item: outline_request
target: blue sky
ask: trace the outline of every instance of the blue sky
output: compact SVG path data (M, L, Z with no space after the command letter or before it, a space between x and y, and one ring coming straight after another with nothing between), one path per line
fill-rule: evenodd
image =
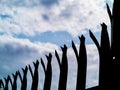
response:
M74 81L71 81L75 83L76 77L76 72L73 73L72 71L76 71L76 68L72 68L71 66L76 66L76 62L73 50L71 48L71 43L72 39L76 44L77 45L79 45L79 41L78 36L83 35L81 34L85 35L86 39L87 52L88 56L88 68L87 85L85 86L89 87L97 85L98 79L98 56L96 48L93 43L89 36L88 31L89 33L89 29L94 33L98 40L100 39L100 33L101 29L100 24L101 23L105 22L106 23L108 27L108 31L110 32L110 25L109 20L106 9L106 1L110 6L112 9L112 4L113 0L0 0L0 67L0 78L2 78L23 67L28 64L30 64L37 59L40 59L41 57L45 59L45 54L52 53L54 58L53 62L55 68L58 67L56 63L57 63L55 58L54 56L54 52L55 48L59 53L61 53L60 46L63 46L65 43L69 48L68 56L69 60L69 72L68 87L67 85L68 90L74 90L75 86L69 79L73 80ZM52 89L58 90L56 89L57 87L56 82L53 82L52 87ZM53 78L53 81L56 81L57 75L54 73L55 78ZM43 73L41 68L40 73ZM59 72L59 69L57 69L57 72Z

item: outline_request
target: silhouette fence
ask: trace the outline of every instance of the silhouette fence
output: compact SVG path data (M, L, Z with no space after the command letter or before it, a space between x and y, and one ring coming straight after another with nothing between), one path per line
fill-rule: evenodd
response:
M102 29L101 32L101 38L100 43L99 43L94 35L90 30L89 33L91 39L92 39L96 46L99 53L99 85L94 87L88 88L86 89L86 80L87 60L86 47L85 43L85 39L84 35L82 35L79 37L80 43L79 47L79 51L77 51L77 49L73 41L72 42L72 47L76 57L77 65L77 73L76 90L104 90L108 90L112 88L115 90L120 90L119 84L120 78L120 74L118 73L120 65L115 63L114 60L118 61L120 56L119 54L115 52L115 50L120 51L120 44L118 40L119 36L117 36L117 42L116 39L116 33L114 32L120 32L120 31L117 30L120 29L119 24L118 26L117 22L120 22L120 12L118 8L119 8L120 0L114 0L113 9L113 15L111 12L108 5L107 6L107 11L110 18L111 26L111 34L112 32L111 39L112 37L111 44L109 37L106 24L104 23L101 24ZM44 82L43 90L51 90L52 72L52 64L51 66L52 59L52 55L50 52L49 55L46 55L47 61L47 66L45 67L44 61L41 57L41 61L39 61L33 62L34 68L34 72L32 69L30 65L29 65L24 68L22 68L23 74L21 74L19 70L12 74L13 78L9 75L5 78L3 83L3 79L0 79L0 88L3 88L3 90L8 90L9 85L11 85L12 90L17 90L17 79L19 78L21 82L21 90L27 90L27 75L28 71L30 72L32 79L31 90L38 90L39 76L38 69L40 64L41 65L42 65L44 72L45 77ZM60 72L59 80L58 85L58 90L66 90L68 74L68 64L67 51L67 47L65 44L62 48L61 46L62 53L62 57L60 61L60 57L57 51L55 49L55 55L59 66Z

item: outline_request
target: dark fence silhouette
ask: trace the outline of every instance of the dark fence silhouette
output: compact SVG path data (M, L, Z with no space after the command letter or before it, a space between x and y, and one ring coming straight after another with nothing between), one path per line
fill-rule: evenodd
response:
M88 88L86 89L86 80L87 60L86 47L85 43L85 39L84 35L82 35L79 37L80 43L79 47L79 51L77 51L77 47L75 45L73 41L72 42L72 47L76 57L77 63L77 75L76 86L76 90L107 90L111 89L111 88L115 90L120 90L119 81L120 83L120 75L118 71L119 71L120 65L120 51L120 34L120 25L119 27L120 21L120 12L119 8L120 4L120 0L114 0L112 14L108 5L107 6L107 11L110 19L111 25L111 43L110 40L107 29L107 25L104 23L101 24L102 29L101 32L101 37L100 44L97 40L93 33L90 30L89 33L90 37L93 41L96 46L99 53L99 85L94 87ZM43 90L51 90L52 72L52 64L51 66L52 59L52 55L50 52L49 55L46 55L47 61L47 65L46 67L42 58L41 59L41 63L37 60L36 62L33 62L34 68L34 72L32 69L30 65L29 65L24 68L22 68L23 73L22 75L18 69L14 75L13 73L11 78L9 74L6 78L3 79L0 79L0 88L3 88L3 90L8 90L9 84L11 85L12 90L17 90L17 79L19 78L21 82L21 90L26 90L27 88L27 75L28 71L30 72L32 79L31 90L38 90L39 80L39 75L38 70L40 63L42 65L44 72L45 77L44 82ZM61 46L62 53L62 57L60 61L60 57L57 51L55 49L55 55L59 66L60 72L58 86L58 90L66 90L68 74L68 64L67 51L67 47L65 44L62 48Z
M52 68L51 64L52 56L50 52L48 57L46 54L46 57L48 61L47 65L47 69L45 69L45 65L42 59L41 58L41 63L43 67L45 75L44 85L43 90L50 90L51 86L52 78Z
M25 69L23 68L22 67L23 75L23 79L22 76L18 70L18 73L21 83L21 90L26 90L27 88L27 75L28 67L26 65Z
M67 81L68 67L67 53L67 47L65 44L64 47L61 47L63 53L62 56L62 62L60 62L60 59L58 54L56 50L55 52L56 58L57 58L60 70L59 84L58 90L66 90Z
M83 36L79 37L81 43L79 49L79 53L78 53L75 45L73 41L72 42L72 46L76 56L78 66L78 70L77 73L78 71L77 75L77 79L76 90L85 90L86 83L86 79L87 65L87 57L85 43L85 37L82 35Z
M33 72L30 65L29 64L29 68L32 78L32 85L31 90L37 90L38 86L39 77L38 73L39 61L37 59L36 63L34 62L33 61L34 69L34 74Z

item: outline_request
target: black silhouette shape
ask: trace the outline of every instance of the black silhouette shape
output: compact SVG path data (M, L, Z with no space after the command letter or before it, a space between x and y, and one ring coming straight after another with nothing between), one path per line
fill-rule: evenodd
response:
M85 43L85 37L82 35L83 36L79 37L80 41L79 53L77 50L75 45L73 41L72 42L72 47L75 53L77 59L78 67L77 77L76 90L109 90L113 89L116 90L120 90L119 84L120 80L120 75L119 71L120 65L120 39L119 41L120 35L119 37L120 31L120 25L119 27L120 21L120 7L119 9L120 4L120 0L114 0L113 8L111 14L111 11L108 5L109 4L106 4L107 8L107 11L110 19L111 27L111 46L110 44L109 35L108 37L107 27L105 23L102 23L101 26L102 27L100 44L92 32L90 30L89 33L91 38L95 44L98 50L99 54L99 58L100 62L99 72L99 85L97 86L85 89L86 81L86 77L87 59ZM58 90L66 90L67 79L68 69L67 51L67 47L65 44L64 47L61 47L63 53L62 54L62 60L60 60L60 58L57 52L58 51L55 51L55 55L57 59L59 67L60 67L60 73ZM4 77L5 82L3 82L0 78L0 88L4 88L4 90L8 90L9 86L9 82L10 82L12 86L12 90L16 90L17 86L17 78L19 75L22 84L21 89L22 90L26 90L27 88L27 75L28 67L26 66L24 70L23 68L23 78L19 71L16 71L15 75L14 73L13 76L13 83L10 76L8 75L5 79ZM46 69L43 61L41 58L41 63L43 67L45 74L44 90L50 90L52 77L52 66L51 64L52 56L50 53L48 56L46 55L48 61L47 66L47 68ZM29 64L29 69L32 77L32 81L31 90L37 90L38 86L38 79L39 81L38 70L39 64L38 59L35 64L33 61L34 67L34 74L33 72L30 65Z
M80 53L78 53L75 45L73 41L72 42L72 47L75 53L77 60L78 68L77 75L77 79L76 90L85 90L86 84L86 77L87 63L86 47L85 46L85 37L82 35L83 36L79 37L81 44L80 42L79 52Z
M111 25L112 23L112 14L108 4L106 4L107 8L107 13L108 13L110 20Z
M4 78L5 82L4 90L8 90L8 88L10 80L10 76L8 74L7 78Z
M55 54L59 65L60 71L59 83L58 90L66 90L67 79L68 71L68 66L67 53L67 47L65 44L64 47L61 47L63 53L62 54L62 60L60 63L60 59L58 54L56 50L55 49Z
M22 67L23 75L23 79L22 76L18 70L18 72L19 78L20 76L21 86L21 90L26 90L27 88L27 77L28 67L26 65L25 69L23 68Z
M0 79L0 88L4 88L4 84L2 79Z
M111 28L112 26L111 31L111 42L112 56L116 58L117 61L119 61L119 63L115 63L118 64L120 63L119 59L120 59L120 53L119 55L120 49L120 38L119 40L120 36L120 9L119 11L120 5L120 0L114 0L113 8L111 16L113 17L110 17L111 21Z
M110 83L109 85L110 81L110 76L109 78L111 71L110 73L112 59L111 58L111 50L110 45L109 38L107 30L107 27L104 22L102 25L101 23L102 28L101 35L101 40L100 44L101 44L100 46L97 40L94 35L93 35L91 31L90 32L90 36L96 45L98 49L99 53L100 63L99 61L100 64L100 66L99 69L100 67L99 72L99 85L101 90L104 89L109 89Z
M12 90L17 90L17 82L18 72L17 70L15 74L12 74L13 78L13 83L11 79L10 77L10 82L12 86Z
M109 7L107 4L108 11L110 12L108 12L110 20L111 20L111 51L112 55L111 55L113 60L112 61L111 78L112 76L111 81L111 82L115 82L110 85L113 87L110 87L118 90L120 89L119 85L120 79L120 73L118 73L120 66L120 0L114 0L113 6L112 13L111 12L109 9Z
M33 74L30 64L29 67L29 68L32 78L32 85L31 90L37 90L38 88L38 83L39 77L38 73L39 61L37 60L35 64L33 61L34 69L35 67L34 72Z
M47 65L47 69L45 69L45 66L43 60L41 58L41 63L44 70L45 76L44 85L43 90L50 90L51 86L52 76L52 68L51 64L52 56L50 52L48 57L46 54L47 61L48 61Z
M109 90L107 89L111 89L109 88L110 86L109 82L110 84L110 79L109 74L110 76L111 72L110 70L112 69L111 66L112 59L111 58L111 50L110 45L109 38L107 30L107 26L103 23L102 25L101 23L102 28L101 35L101 42L100 57L100 70L99 74L100 72L99 77L100 75L99 79L99 83L101 90L104 89Z

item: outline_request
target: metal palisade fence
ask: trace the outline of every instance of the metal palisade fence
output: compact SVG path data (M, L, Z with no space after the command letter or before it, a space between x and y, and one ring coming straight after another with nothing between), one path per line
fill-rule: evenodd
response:
M108 5L109 4L106 4L107 8L107 11L110 19L111 25L111 40L110 40L107 29L107 25L104 23L101 24L102 29L101 32L101 38L100 43L99 43L94 35L90 30L89 33L91 39L92 39L94 43L97 48L99 56L99 82L98 86L93 87L89 88L86 89L87 63L87 57L86 50L85 39L84 35L79 36L80 43L79 48L79 52L73 41L72 42L72 48L74 52L75 58L76 56L77 66L77 75L76 86L75 90L107 90L111 89L116 90L120 90L119 83L120 85L120 76L119 72L120 64L120 40L119 41L120 37L120 25L119 27L120 21L120 0L114 0L113 9L111 13L111 11ZM9 86L11 86L11 90L17 90L17 86L18 84L17 80L19 77L21 85L20 86L21 90L27 90L27 73L29 72L32 79L31 88L31 90L38 90L39 80L39 70L38 72L39 65L41 65L43 69L44 73L44 82L43 89L41 90L51 90L51 86L53 73L52 66L51 61L52 63L52 55L50 52L49 55L46 55L47 61L47 66L45 66L45 63L42 57L40 61L36 60L37 61L33 62L34 69L29 65L28 65L24 68L22 68L22 74L19 70L15 72L12 76L9 75L3 79L0 79L0 89L5 90L9 90ZM58 86L58 90L65 90L67 89L68 69L68 62L67 53L68 49L66 45L63 45L65 46L61 47L62 52L62 56L60 59L60 56L56 50L55 51L56 60L57 60L60 72Z

